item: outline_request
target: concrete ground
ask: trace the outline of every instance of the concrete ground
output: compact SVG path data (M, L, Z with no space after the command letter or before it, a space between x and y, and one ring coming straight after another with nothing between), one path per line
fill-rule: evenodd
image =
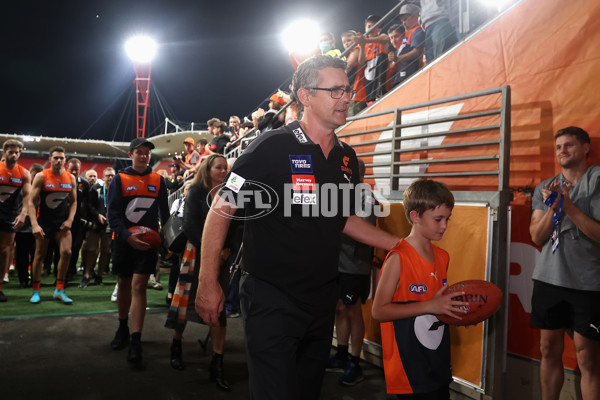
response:
M134 367L125 360L127 350L113 351L109 345L118 324L116 313L95 314L71 316L24 318L0 320L0 396L1 400L24 399L96 400L113 399L166 399L170 400L189 399L249 399L246 360L241 318L229 319L224 363L226 376L233 389L230 393L220 392L208 378L208 370L211 352L203 355L197 339L206 337L207 327L197 324L188 324L183 341L183 352L186 368L182 371L171 369L169 361L172 330L163 327L167 310L147 312L142 340L144 361L140 367ZM345 387L338 384L339 373L326 373L321 399L357 400L362 399L394 399L385 393L385 384L382 370L363 361L365 380L353 387Z

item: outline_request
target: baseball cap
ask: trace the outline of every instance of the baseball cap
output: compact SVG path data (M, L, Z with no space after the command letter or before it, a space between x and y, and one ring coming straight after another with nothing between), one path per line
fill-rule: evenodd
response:
M130 152L131 151L141 146L146 146L150 148L150 149L154 149L155 148L154 144L149 141L145 138L141 137L133 139L130 143L129 148Z
M183 141L184 145L185 143L189 143L193 145L195 144L195 142L193 138L189 137L188 137Z
M286 102L282 97L279 97L277 93L275 93L269 98L270 100L280 104L285 106Z
M405 4L400 8L399 15L403 15L407 14L412 15L419 15L420 13L420 8L417 6L413 4Z

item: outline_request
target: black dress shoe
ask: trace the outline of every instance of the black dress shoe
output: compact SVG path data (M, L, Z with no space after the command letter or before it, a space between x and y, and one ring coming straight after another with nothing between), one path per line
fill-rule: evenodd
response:
M140 364L142 361L142 351L141 342L137 341L131 341L129 348L127 357L127 361L128 361L134 364Z
M113 350L120 350L126 347L126 346L129 342L129 329L123 330L120 329L116 331L114 339L111 341L110 345Z
M184 368L183 362L182 359L182 349L181 342L178 343L178 344L174 342L171 347L171 357L170 361L172 368L176 369L177 370L183 370Z

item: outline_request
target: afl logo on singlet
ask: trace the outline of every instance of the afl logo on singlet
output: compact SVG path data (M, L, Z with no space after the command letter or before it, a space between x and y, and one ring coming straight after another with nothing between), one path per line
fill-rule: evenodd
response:
M138 187L135 185L130 185L126 187L125 190L129 192L130 191L134 191L138 190Z
M427 293L428 289L426 285L421 283L416 283L418 284L414 284L410 285L409 290L411 293L419 295L423 295Z

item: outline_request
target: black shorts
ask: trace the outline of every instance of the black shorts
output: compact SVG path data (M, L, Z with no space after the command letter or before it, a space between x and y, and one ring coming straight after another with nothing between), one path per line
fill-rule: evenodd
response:
M356 274L340 273L338 278L339 286L339 299L341 299L345 305L355 305L360 297L362 305L364 304L370 292L370 275L362 275Z
M588 339L600 341L600 292L578 290L557 286L534 280L532 303L531 325L543 329L572 329Z
M132 277L135 274L145 274L149 275L155 273L158 259L158 255L157 250L150 250L142 251L135 249L128 244L121 242L118 239L113 241L112 255L113 269L119 277L126 278Z
M62 224L62 222L59 224L49 225L45 225L41 223L39 224L42 229L44 233L44 238L47 239L54 239L56 235L60 230L60 228Z
M13 223L5 220L0 220L0 232L5 232L12 233L16 232L14 228Z

